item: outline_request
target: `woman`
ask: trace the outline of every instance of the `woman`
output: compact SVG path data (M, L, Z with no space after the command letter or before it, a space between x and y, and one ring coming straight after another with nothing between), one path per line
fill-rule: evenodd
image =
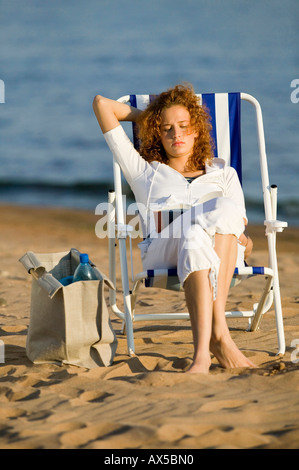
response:
M189 373L208 373L211 363L210 350L224 368L241 367L256 367L240 351L231 338L225 317L226 301L237 258L238 244L245 250L245 257L250 254L252 247L251 239L245 235L244 230L247 221L242 190L235 170L225 165L223 160L213 158L209 118L205 109L200 105L192 87L179 85L159 95L145 111L96 95L93 104L94 112L107 142L133 191L140 206L142 223L146 238L140 245L144 269L177 267L179 279L184 288L187 306L190 316L194 345L194 358ZM191 208L171 223L171 235L168 226L158 233L152 222L153 214L149 209L173 208L183 205ZM140 154L136 151L120 125L120 121L132 121L138 124L141 143Z

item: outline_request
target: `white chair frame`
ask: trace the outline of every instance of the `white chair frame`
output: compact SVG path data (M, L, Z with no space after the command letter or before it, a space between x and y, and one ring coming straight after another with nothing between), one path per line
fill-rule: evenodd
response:
M269 179L262 113L260 103L252 96L245 93L240 93L241 100L249 101L255 108L257 128L257 135L259 150L259 158L263 192L263 197L265 216L264 224L266 228L265 233L267 238L269 255L268 266L264 268L265 284L264 290L258 303L253 305L252 311L226 311L226 318L247 318L249 322L248 330L253 331L258 329L263 316L271 307L274 302L278 347L278 354L283 355L285 351L285 340L279 280L276 249L276 234L288 226L287 222L277 220L277 187L269 184ZM138 273L134 278L132 290L130 286L127 257L126 241L130 236L130 230L132 226L126 224L122 193L121 170L117 162L113 159L113 167L115 188L108 193L108 213L109 257L109 276L113 283L116 284L116 240L118 241L120 258L123 298L123 311L117 307L116 290L110 290L110 306L115 315L122 320L127 339L128 354L131 356L135 354L133 323L137 321L148 321L188 319L189 313L171 313L148 314L134 313L137 289L147 276L147 272ZM245 267L239 270L239 277L252 275L252 267ZM118 101L129 104L130 95L121 97ZM131 249L131 267L133 262Z

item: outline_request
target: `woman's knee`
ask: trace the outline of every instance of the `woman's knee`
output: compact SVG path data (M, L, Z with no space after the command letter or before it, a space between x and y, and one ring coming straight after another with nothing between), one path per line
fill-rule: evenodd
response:
M217 207L217 224L216 232L224 234L241 234L244 230L244 221L239 209L235 202L228 198L224 197L222 198L217 198L216 209Z
M201 225L195 223L186 224L183 228L181 240L182 248L192 250L197 249L195 250L201 249L206 247L207 249L207 244L209 244L210 240L207 236Z

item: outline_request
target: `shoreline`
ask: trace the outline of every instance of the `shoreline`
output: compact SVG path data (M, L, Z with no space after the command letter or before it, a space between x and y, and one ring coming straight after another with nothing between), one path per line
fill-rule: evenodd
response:
M32 219L34 215L41 217L44 222L46 213L53 217L59 225L62 217L64 223L64 227L59 227L62 229L73 228L77 218L77 227L80 229L93 229L101 216L95 214L95 210L90 210L78 208L73 208L57 206L29 205L10 204L0 202L0 212L5 218L3 223L12 220L9 214L12 213L12 218L17 216L21 222L26 214ZM299 253L299 225L289 225L283 232L277 234L277 252L289 252L291 248L293 253ZM265 233L265 228L263 223L249 223L248 230L255 243L253 248L259 251L267 248L267 243ZM137 242L139 244L139 237Z
M298 392L299 365L291 360L295 350L292 341L299 340L299 302L298 285L299 263L299 227L289 227L276 236L287 351L284 357L276 357L277 341L273 306L265 316L258 332L246 333L246 321L238 319L228 321L232 336L242 351L260 367L256 370L222 369L213 357L209 375L183 374L190 364L193 351L190 325L188 321L150 323L138 322L135 327L136 357L127 357L125 337L121 333L121 322L111 314L111 320L118 339L118 346L113 364L106 368L85 369L72 366L60 366L53 364L32 364L26 356L25 346L30 316L31 277L17 260L28 251L38 253L67 251L73 247L88 253L99 269L108 275L108 260L107 239L98 239L95 234L95 224L101 218L92 212L61 208L0 205L0 238L0 314L1 318L0 337L5 347L5 362L0 364L0 423L1 429L0 448L46 448L155 449L250 448L298 448L299 434L299 415ZM137 308L142 311L185 310L185 304L181 293L142 289L138 297ZM259 298L259 281L252 278L231 290L228 304L253 303ZM249 233L255 243L251 260L253 265L267 264L266 239L263 226L249 225ZM133 257L136 262L136 272L141 269L137 240L133 240Z

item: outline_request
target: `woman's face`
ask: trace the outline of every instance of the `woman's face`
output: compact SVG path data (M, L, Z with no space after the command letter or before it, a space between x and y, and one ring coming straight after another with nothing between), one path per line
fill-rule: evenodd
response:
M191 125L189 111L184 106L178 105L174 105L169 108L163 108L161 115L161 124L160 128L161 136L161 141L169 160L176 158L180 158L186 160L191 156L193 152L194 142L197 135Z

